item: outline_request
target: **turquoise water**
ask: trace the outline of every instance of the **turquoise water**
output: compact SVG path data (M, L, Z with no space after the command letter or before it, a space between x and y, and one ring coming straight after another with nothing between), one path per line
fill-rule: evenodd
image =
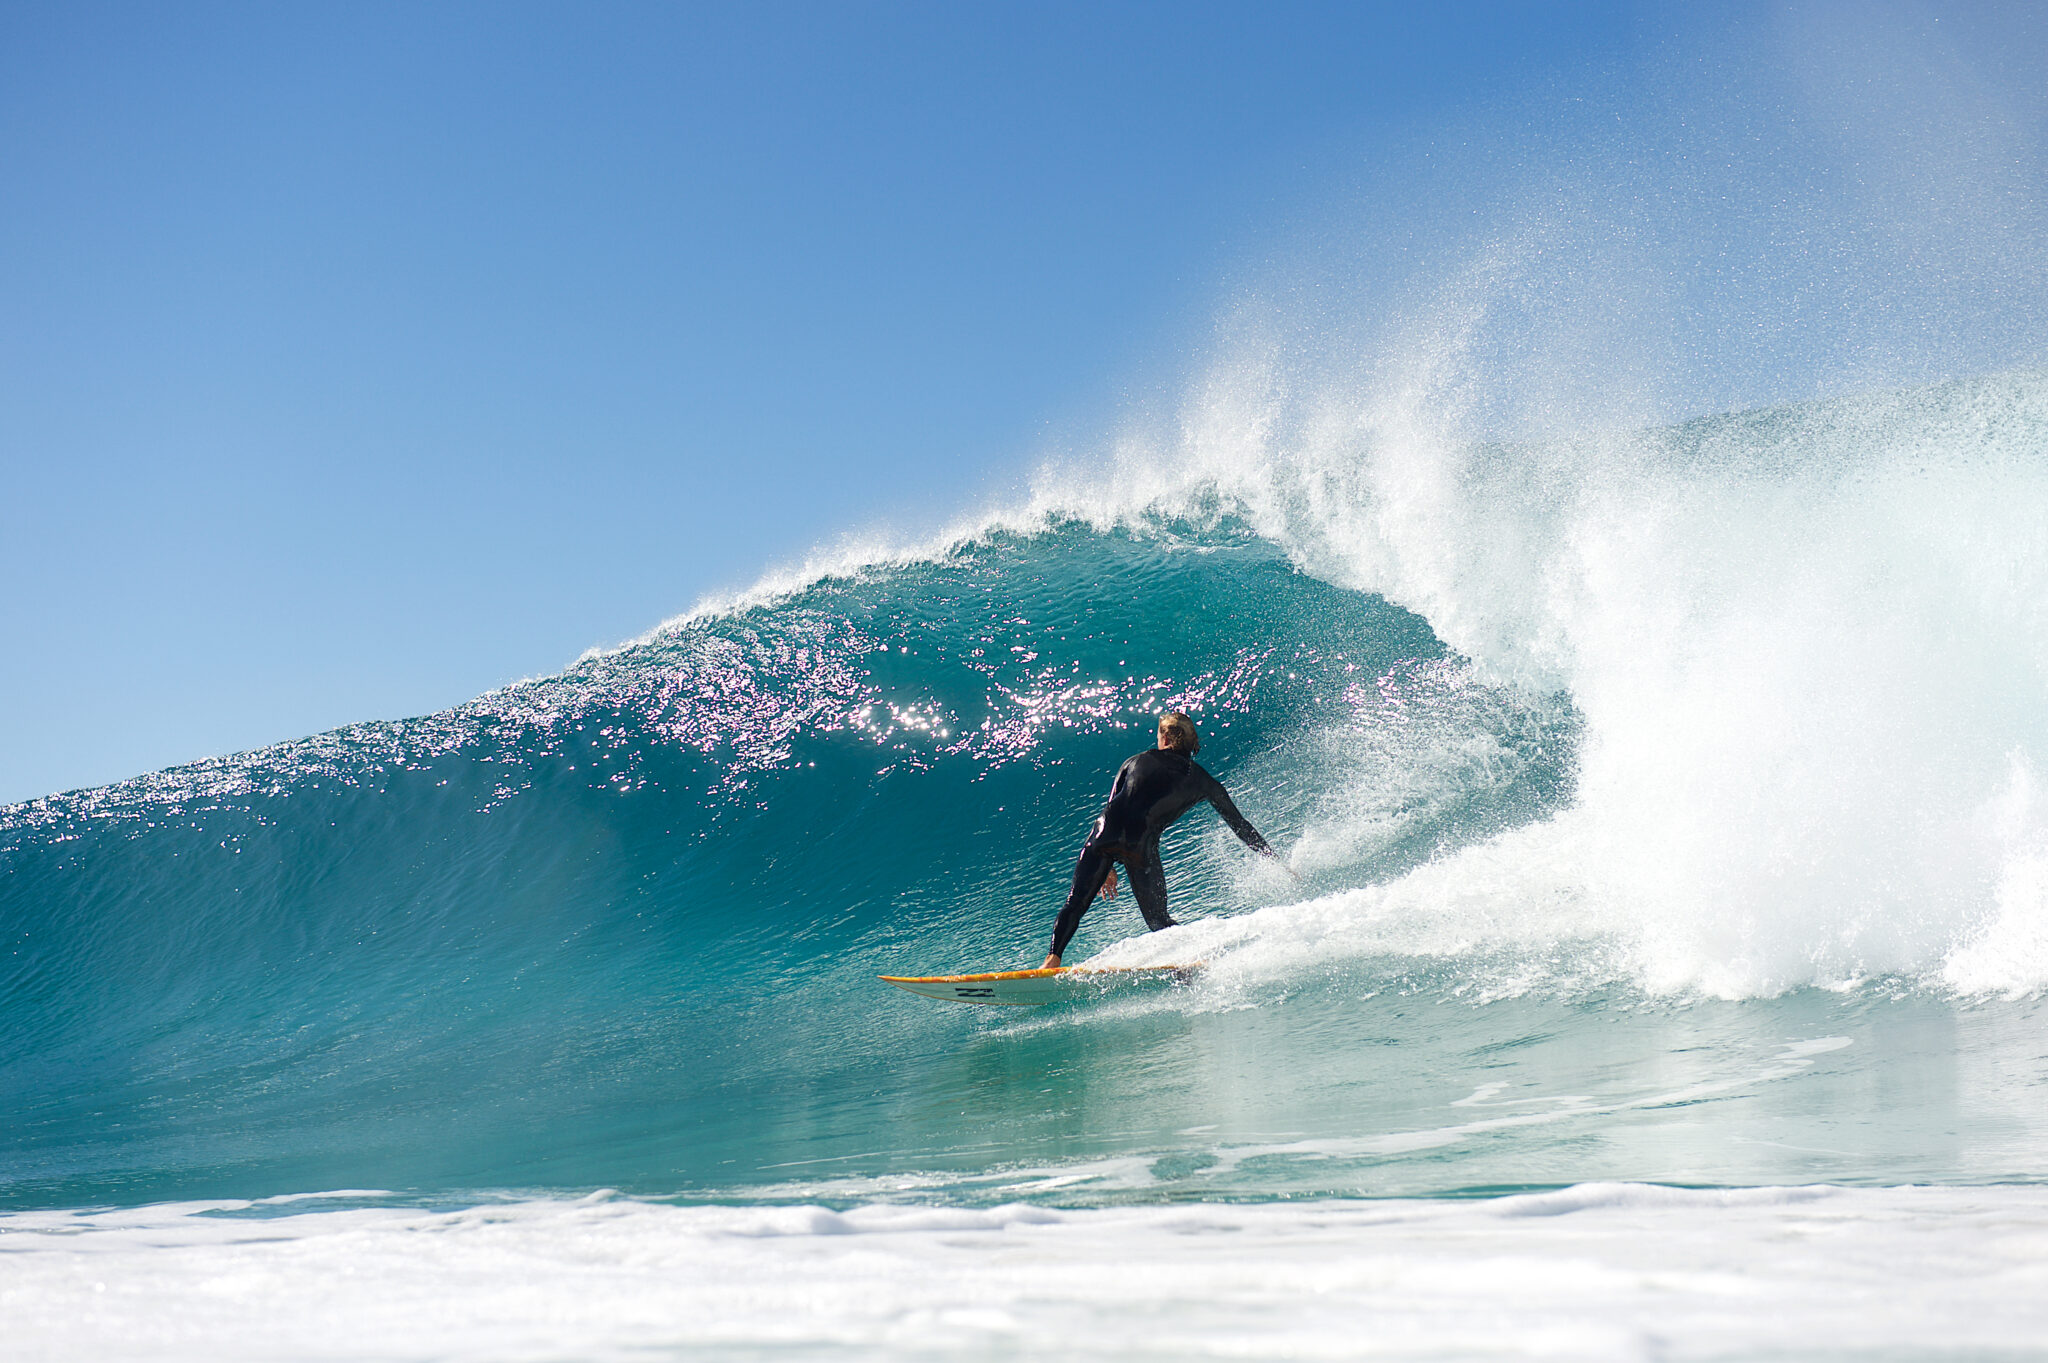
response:
M428 1200L506 1189L849 1203L883 1197L1086 1205L1158 1199L1467 1194L1612 1179L1712 1185L2036 1181L2047 1168L2048 821L2033 773L2048 755L2048 632L2042 625L2043 381L2025 374L1876 401L1792 409L1584 446L1307 450L1195 469L1136 503L1085 487L946 543L817 573L437 716L366 726L0 810L0 1202L19 1208L377 1188ZM1206 761L1303 876L1299 884L1246 856L1206 811L1188 817L1165 845L1179 932L1144 941L1127 897L1093 910L1069 959L1104 950L1208 961L1192 986L1024 1013L935 1005L886 989L875 975L1035 965L1107 779L1169 705L1198 717Z

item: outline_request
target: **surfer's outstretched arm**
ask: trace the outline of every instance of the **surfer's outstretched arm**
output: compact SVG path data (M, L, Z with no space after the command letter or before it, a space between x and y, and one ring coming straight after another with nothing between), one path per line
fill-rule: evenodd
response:
M1243 843L1255 851L1270 857L1277 855L1248 819L1243 816L1220 783L1209 776L1207 799Z

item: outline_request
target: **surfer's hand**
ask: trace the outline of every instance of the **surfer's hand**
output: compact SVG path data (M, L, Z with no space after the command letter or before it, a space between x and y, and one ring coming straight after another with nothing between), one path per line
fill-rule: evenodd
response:
M1118 875L1112 868L1098 893L1099 898L1108 899L1112 898L1116 895L1118 888Z

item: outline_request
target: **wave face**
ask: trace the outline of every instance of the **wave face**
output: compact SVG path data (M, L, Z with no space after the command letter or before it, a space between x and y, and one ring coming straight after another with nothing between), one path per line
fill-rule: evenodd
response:
M1705 1182L2030 1177L2047 1151L2031 1057L2048 973L2048 567L2048 381L2026 373L1898 395L1724 417L1637 435L1516 446L1436 438L1399 402L1343 413L1214 403L1167 455L1131 454L1108 481L1050 476L1036 506L927 552L888 556L680 621L629 647L425 719L369 725L0 811L0 1198L26 1205L357 1189L617 1188L708 1196L1116 1199L1451 1191L1614 1177ZM1043 951L1075 850L1115 768L1168 706L1197 715L1209 763L1303 878L1248 858L1206 813L1174 830L1165 849L1180 929L1146 937L1126 897L1092 911L1074 952L1209 963L1191 987L1021 1015L925 1004L876 985L874 974L1030 966Z

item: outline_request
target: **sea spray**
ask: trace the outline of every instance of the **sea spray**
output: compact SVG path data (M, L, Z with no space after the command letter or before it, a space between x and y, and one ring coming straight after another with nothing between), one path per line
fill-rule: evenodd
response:
M1587 922L1629 943L1644 987L1742 996L1892 973L1991 984L1980 966L1947 963L1994 932L2034 954L2048 910L2034 875L2048 837L2028 776L2048 753L2048 557L2040 550L2048 497L2048 382L2035 372L1699 421L1678 428L1515 445L1464 443L1431 426L1428 396L1407 388L1334 419L1335 394L1272 405L1269 384L1219 385L1262 393L1260 413L1238 419L1205 407L1183 447L1142 456L1109 487L1059 488L1077 506L1112 507L1104 523L1229 506L1311 573L1413 609L1485 678L1535 694L1563 693L1582 723L1573 803L1527 843L1545 849L1503 882L1497 848L1468 857L1502 932L1554 939L1560 919L1522 907L1569 897ZM2002 988L2039 986L2004 971Z

